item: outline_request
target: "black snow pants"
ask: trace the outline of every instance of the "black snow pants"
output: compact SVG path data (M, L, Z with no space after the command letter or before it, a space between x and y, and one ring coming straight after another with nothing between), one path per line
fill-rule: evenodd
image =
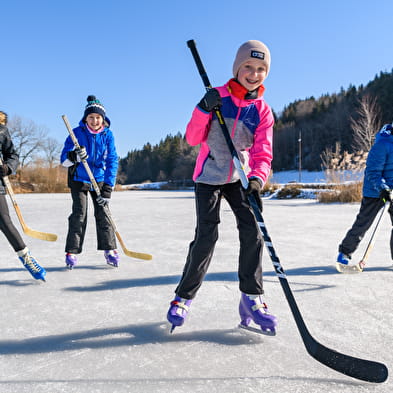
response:
M222 196L226 199L235 215L239 234L240 248L238 267L239 286L241 291L248 294L263 294L262 265L263 239L242 186L240 182L221 185L210 185L196 182L195 189L196 211L197 221L194 240L190 244L188 254L181 279L175 291L178 296L188 299L193 299L201 285L210 264L216 242L218 238L218 225L220 221L220 208Z
M87 221L88 199L88 194L90 194L93 202L95 220L96 224L97 248L99 250L111 250L116 249L116 242L114 230L108 217L103 207L100 206L96 201L97 194L93 191L89 191L81 190L80 187L71 187L72 205L72 212L68 219L69 223L68 232L66 242L65 251L70 253L77 254L82 252L83 245L86 231Z
M367 230L369 229L378 213L384 205L384 202L379 198L363 197L361 203L359 212L350 230L349 230L339 246L339 251L349 256L356 250L360 242L363 238ZM391 230L390 245L391 256L393 260L393 229ZM393 207L391 203L388 209L393 227Z
M23 250L26 246L21 236L11 220L7 203L5 195L0 194L0 229L4 234L11 245L13 247L14 251L18 251Z

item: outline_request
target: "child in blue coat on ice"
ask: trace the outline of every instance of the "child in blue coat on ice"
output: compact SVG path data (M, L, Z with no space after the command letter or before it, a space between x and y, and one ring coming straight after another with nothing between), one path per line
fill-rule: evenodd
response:
M70 135L66 140L61 155L61 165L68 167L68 185L71 191L72 201L72 212L68 219L69 225L65 248L66 256L65 261L68 268L72 269L77 262L77 255L81 253L85 236L87 221L87 208L88 194L90 194L93 202L95 220L96 224L97 250L103 250L107 264L118 267L119 257L116 247L116 240L114 230L105 211L105 206L108 202L115 184L118 166L118 158L113 134L109 127L111 122L106 115L105 108L97 98L91 95L87 97L87 104L82 119L77 127L73 130L81 148L76 150ZM89 166L100 189L100 197L95 193L88 175L84 167L81 163L81 159L86 159Z

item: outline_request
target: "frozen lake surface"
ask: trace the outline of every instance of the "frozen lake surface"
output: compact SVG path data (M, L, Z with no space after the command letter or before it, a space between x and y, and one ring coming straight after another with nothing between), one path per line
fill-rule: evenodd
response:
M340 374L320 364L307 354L266 249L263 258L266 299L272 312L279 320L277 336L269 337L237 329L239 295L237 275L238 240L234 217L227 204L223 203L221 213L220 236L209 272L193 304L186 324L170 335L166 313L182 270L190 241L193 237L195 220L193 192L136 191L114 193L110 207L119 231L128 249L153 254L153 261L140 261L126 257L120 250L121 260L119 269L106 266L102 252L96 251L95 228L90 212L86 242L77 267L72 271L65 270L64 247L71 202L69 194L37 194L16 196L26 223L33 229L58 234L58 242L46 242L23 236L32 252L48 272L46 284L34 281L21 265L7 241L2 236L1 281L0 392L54 393L59 392L95 393L156 392L170 393L217 392L240 393L251 392L293 393L297 392L386 393L393 391L391 380L381 384L365 383ZM313 200L264 200L264 218L275 249L287 274L289 283L310 332L322 344L345 354L385 363L391 372L393 365L392 263L389 250L390 222L386 215L365 272L355 275L341 275L333 268L338 245L358 212L358 204L319 204ZM367 236L353 259L359 261L368 240ZM13 220L19 225L10 203Z

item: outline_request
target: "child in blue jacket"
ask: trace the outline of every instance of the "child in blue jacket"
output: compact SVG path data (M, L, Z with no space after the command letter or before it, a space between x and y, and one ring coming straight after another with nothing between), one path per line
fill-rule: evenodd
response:
M119 257L116 247L116 242L114 230L104 208L108 203L113 188L115 184L118 166L118 160L113 133L109 128L110 120L106 117L104 105L91 94L88 98L83 117L78 126L73 130L81 148L76 150L70 135L65 141L61 156L61 162L63 166L68 167L68 185L71 191L72 201L72 212L68 219L69 223L65 249L66 255L66 266L71 269L77 262L76 254L81 254L85 235L87 220L87 195L90 194L92 198L96 223L97 245L97 250L104 250L104 255L108 264L117 267L119 262ZM95 193L85 168L81 162L82 158L86 160L100 189L100 197Z
M339 246L339 253L337 259L337 270L341 272L345 270L345 266L349 265L352 253L356 250L363 237L372 224L376 216L386 202L391 202L393 198L392 192L393 188L393 124L385 124L376 136L375 142L368 154L363 185L363 194L360 209L353 225L347 233ZM390 240L391 257L393 260L393 229ZM389 212L392 224L393 226L393 208L392 203L390 203ZM359 267L363 270L363 265Z

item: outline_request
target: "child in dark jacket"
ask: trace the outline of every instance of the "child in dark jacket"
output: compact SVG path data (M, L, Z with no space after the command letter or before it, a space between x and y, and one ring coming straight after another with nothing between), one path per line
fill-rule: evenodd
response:
M197 223L194 240L190 244L188 254L181 279L175 291L176 295L169 308L167 318L172 325L172 329L183 324L192 301L201 285L210 264L218 234L219 214L222 197L227 201L236 218L240 242L239 267L238 272L241 295L239 308L241 324L247 326L253 320L265 332L274 333L277 322L275 317L270 314L263 297L262 263L263 239L249 203L247 195L253 193L262 209L260 192L267 179L270 172L272 156L272 133L274 121L272 111L263 98L264 87L263 83L269 71L270 65L270 51L261 41L252 40L245 43L239 48L233 65L233 78L223 86L209 90L195 108L186 130L186 139L190 145L201 145L194 172ZM221 107L221 111L243 165L246 169L249 185L247 190L243 189L218 120L214 112L216 107Z
M31 254L18 231L11 220L5 195L6 193L6 188L4 184L3 178L15 172L19 164L19 158L12 141L7 125L7 113L0 111L0 148L1 152L0 171L0 229L4 234L11 245L17 254L24 266L34 278L45 281L45 277L46 273L45 269L40 266L35 258Z
M65 141L61 156L62 165L68 167L68 185L71 191L72 201L72 212L68 219L69 225L65 248L66 256L66 264L71 270L77 262L76 255L81 253L85 236L87 220L87 205L88 193L92 198L96 225L97 245L97 250L103 250L107 264L117 267L119 263L119 257L116 247L116 240L114 230L105 210L115 184L118 166L118 160L113 133L109 128L110 120L106 117L104 105L94 96L88 96L83 117L78 127L73 130L81 148L76 150L70 135ZM100 196L96 194L93 188L89 176L81 162L82 158L86 160L100 189Z

